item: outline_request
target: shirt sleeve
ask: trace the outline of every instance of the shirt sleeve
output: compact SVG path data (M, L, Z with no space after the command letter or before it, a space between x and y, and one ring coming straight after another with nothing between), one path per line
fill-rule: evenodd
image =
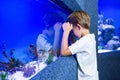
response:
M51 49L52 49L53 46L43 37L39 36L37 40L37 50L41 49L45 49L47 51Z
M85 46L86 42L85 39L80 39L78 40L70 46L69 47L70 52L71 50L72 55L77 54L79 51L79 53L83 51L84 51Z

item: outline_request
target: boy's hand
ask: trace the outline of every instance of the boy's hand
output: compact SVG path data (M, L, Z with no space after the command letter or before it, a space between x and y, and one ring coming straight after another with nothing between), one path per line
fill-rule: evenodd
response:
M62 26L64 31L68 31L69 32L73 29L73 25L68 22L65 22Z
M55 32L59 32L60 28L61 30L62 23L59 23L59 22L55 24L54 27Z

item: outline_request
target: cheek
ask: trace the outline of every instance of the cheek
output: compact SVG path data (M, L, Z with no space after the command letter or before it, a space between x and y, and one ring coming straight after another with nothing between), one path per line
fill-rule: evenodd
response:
M79 31L75 29L76 30L73 30L75 36L79 37L80 39L81 35L80 31Z

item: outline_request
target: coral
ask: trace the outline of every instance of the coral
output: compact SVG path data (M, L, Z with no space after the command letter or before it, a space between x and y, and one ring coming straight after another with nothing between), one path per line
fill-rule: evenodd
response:
M28 77L29 77L35 73L35 71L36 67L34 66L32 67L28 65L28 66L23 68L23 73L24 71L23 76L27 78Z

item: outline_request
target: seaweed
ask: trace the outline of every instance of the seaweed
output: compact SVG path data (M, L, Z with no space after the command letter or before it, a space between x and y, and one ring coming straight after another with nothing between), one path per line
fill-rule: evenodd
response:
M54 55L54 51L52 50L50 50L48 51L49 55L46 61L44 62L47 64L51 64L49 63L53 62Z
M53 60L54 55L50 54L49 55L49 56L47 60L46 61L47 64L49 64L54 61Z
M6 78L8 74L8 73L3 71L1 72L0 73L0 80L6 80Z
M7 72L11 70L12 68L16 67L20 67L20 65L23 65L21 61L18 59L17 59L13 56L15 49L11 49L10 52L10 56L8 56L6 49L6 45L7 44L3 43L2 48L3 49L2 53L4 57L9 61L7 62L0 61L0 69L2 69L1 72L2 70Z

